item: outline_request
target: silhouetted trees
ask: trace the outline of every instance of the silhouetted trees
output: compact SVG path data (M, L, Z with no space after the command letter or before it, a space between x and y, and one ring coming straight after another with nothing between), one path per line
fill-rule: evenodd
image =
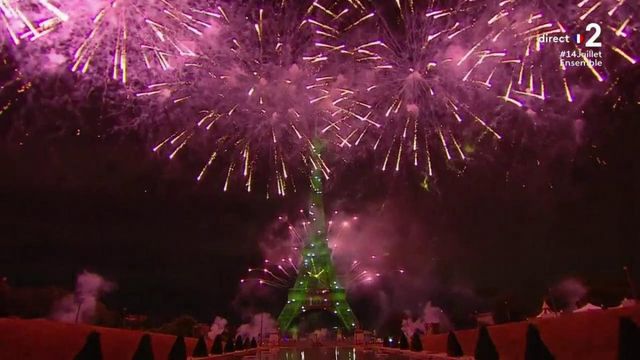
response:
M499 356L495 346L491 338L486 326L482 326L479 330L479 333L475 353L475 358L478 360L498 360Z
M193 357L204 357L208 356L207 348L205 340L203 336L200 336L192 354Z
M232 352L236 349L234 349L234 344L233 339L229 338L225 344L224 351L225 353Z
M462 357L464 354L461 346L454 332L449 332L447 340L447 355L451 357Z
M168 358L170 360L186 360L187 356L187 351L185 341L183 336L177 336L175 341L170 351Z
M409 346L407 338L405 334L403 333L401 333L401 334L398 347L401 349L409 349Z
M101 343L100 339L100 335L97 331L92 331L87 337L82 349L77 353L73 360L102 360Z
M423 351L423 347L420 335L421 333L420 331L416 331L412 337L411 344L411 350L414 351L418 352Z
M618 357L619 360L625 360L640 359L640 330L632 319L625 317L621 317L619 323Z
M223 352L223 347L222 336L223 335L219 334L214 338L213 344L211 350L211 354L222 354Z
M133 356L132 360L153 360L154 358L153 352L151 344L151 336L148 334L144 334L141 338L137 348Z
M243 340L241 336L239 334L236 338L235 343L235 349L236 351L244 349L243 348Z
M538 330L535 325L529 323L527 331L526 340L525 360L553 360L554 358L550 351L544 343Z

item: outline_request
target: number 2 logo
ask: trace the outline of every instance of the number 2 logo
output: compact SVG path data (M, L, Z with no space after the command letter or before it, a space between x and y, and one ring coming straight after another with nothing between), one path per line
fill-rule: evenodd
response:
M603 45L602 44L599 40L601 33L601 28L599 24L595 23L589 23L586 27L586 31L589 32L593 30L594 30L593 34L591 36L587 41L585 44L586 47L600 47Z

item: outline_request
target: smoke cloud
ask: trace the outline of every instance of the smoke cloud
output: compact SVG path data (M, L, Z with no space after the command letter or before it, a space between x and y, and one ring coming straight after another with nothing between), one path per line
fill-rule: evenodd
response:
M420 316L415 320L412 318L410 313L407 313L407 317L402 320L402 326L401 328L404 334L409 338L417 332L427 333L431 331L446 332L453 328L450 321L442 309L434 305L429 301L425 306Z
M50 318L59 321L71 323L77 322L80 323L92 323L95 316L96 306L101 296L112 291L116 288L116 284L106 280L98 274L85 271L77 276L76 288L73 294L69 294L54 304Z
M406 317L408 318L403 319L401 329L404 334L408 338L412 337L416 332L420 332L424 333L425 327L424 321L421 317L415 320L410 317Z
M210 330L208 334L209 339L214 340L216 336L217 336L223 333L226 329L228 322L226 319L219 316L215 316L213 323L211 325Z
M567 278L562 280L551 289L552 295L556 299L556 304L562 311L572 311L576 309L580 301L584 299L588 292L588 288L581 280L574 278Z
M254 315L249 323L246 323L240 326L237 331L237 335L239 335L243 338L253 338L260 339L262 334L265 338L268 337L270 333L277 331L277 323L275 319L268 313L260 313Z

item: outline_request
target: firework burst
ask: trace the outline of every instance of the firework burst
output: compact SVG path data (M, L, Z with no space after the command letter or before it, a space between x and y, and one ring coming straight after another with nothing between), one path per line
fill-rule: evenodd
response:
M570 77L566 88L567 98L571 100L572 94L571 78L583 88L587 85L598 93L610 94L617 86L622 76L638 66L639 55L640 25L639 20L640 8L636 2L625 0L574 0L564 3L550 4L544 4L544 8L554 17L559 33L568 35L571 41L569 45L559 50L560 56L576 59L579 66L567 69L566 62L561 61L560 69ZM586 73L591 82L583 81L582 73ZM622 97L618 96L615 107Z
M616 61L620 61L627 65L635 65L638 61L639 20L640 8L636 2L625 0L573 0L563 4L559 4L554 7L547 5L547 9L552 13L557 14L557 19L561 28L570 34L574 34L573 41L577 41L574 35L581 34L580 45L591 39L596 43L600 43L604 50L605 61L612 67L618 68ZM588 30L590 22L600 25L599 29ZM560 12L558 8L566 10Z
M450 168L471 158L480 142L490 140L494 143L503 138L500 129L506 125L505 120L518 118L522 115L535 116L549 107L567 113L567 106L576 101L577 93L584 93L584 73L591 73L597 82L605 81L604 70L588 63L582 68L569 68L563 60L570 50L578 50L578 44L547 44L539 40L544 36L572 35L596 11L585 9L579 16L567 15L565 23L548 15L552 12L547 5L521 1L481 2L463 0L455 2L400 0L361 10L345 29L343 38L348 45L342 52L350 56L358 75L350 76L352 82L349 93L334 103L341 110L333 125L342 128L340 146L351 148L360 145L370 146L382 154L381 169L399 171L405 163L421 169L427 179L433 175L435 154L441 154ZM601 17L614 13L625 14L608 26L611 33L624 40L632 30L629 10L623 8L624 1L616 1ZM636 62L630 42L618 45L609 45L610 53L632 65ZM568 7L574 9L585 8L588 0Z
M265 180L267 198L272 194L283 195L295 188L295 178L300 176L308 181L309 169L319 169L327 179L331 172L321 156L323 142L318 140L320 129L331 123L333 108L331 101L337 80L336 75L322 70L322 65L339 50L326 39L337 39L331 23L338 21L337 15L317 2L294 3L280 2L253 2L249 4L221 6L215 11L223 18L212 35L201 49L202 55L187 64L174 80L150 84L146 91L138 93L139 97L167 98L183 113L198 113L191 124L178 126L153 148L156 153L166 153L171 159L188 147L209 149L204 157L204 164L196 179L201 182L217 165L217 171L226 174L223 189L228 190L233 179L240 178L247 191L253 191L257 177Z
M0 0L0 17L6 33L14 44L18 45L25 41L33 41L46 35L52 31L61 24L69 20L69 16L61 7L58 1L40 0Z
M498 140L502 138L493 124L497 121L490 110L502 106L496 97L483 96L480 102L476 84L463 81L465 67L460 65L470 44L476 44L483 39L474 16L485 8L473 2L462 1L454 7L438 6L432 2L396 1L393 6L362 11L344 31L350 44L343 53L349 54L359 73L351 87L351 93L337 100L335 105L341 109L335 125L343 128L341 145L348 148L364 144L384 153L381 169L399 171L403 164L409 163L424 170L427 176L433 175L433 158L436 151L443 153L447 160L465 160L474 148L473 140L488 138ZM473 51L466 58L480 56ZM489 51L482 56L494 56Z
M490 76L500 72L509 76L504 99L518 106L535 107L535 103L555 98L570 103L576 102L576 93L587 93L581 89L588 85L595 90L600 90L598 83L604 82L617 72L622 71L626 65L633 65L637 63L632 39L635 31L632 26L633 12L625 0L607 2L586 0L551 4L545 2L535 3L511 0L500 2L499 8L486 23L493 29L485 43L497 44L505 49L501 57L488 61L481 57L464 78L479 80L474 71L483 66L491 68ZM566 41L556 42L550 40L564 37ZM485 83L491 86L491 76Z
M312 223L306 216L304 210L300 210L301 220L293 222L284 216L279 217L274 231L280 234L274 242L264 246L267 257L261 267L249 268L246 277L240 280L242 284L258 283L260 285L280 289L287 289L292 287L302 266L302 249L304 248L306 239L312 234ZM405 269L390 266L386 254L363 253L355 258L350 251L342 251L342 246L348 246L349 240L359 228L359 218L334 211L327 227L329 246L332 250L332 260L336 266L337 274L340 283L345 285L347 289L354 289L362 285L370 285L396 275L405 275ZM311 259L311 270L315 271L313 259Z
M103 0L81 8L85 13L79 17L90 15L91 21L72 57L71 70L75 72L95 72L101 76L105 75L124 84L133 76L140 76L145 70L156 69L164 71L173 69L183 62L185 57L195 57L195 44L211 26L220 15L212 12L209 6L190 1L166 0Z

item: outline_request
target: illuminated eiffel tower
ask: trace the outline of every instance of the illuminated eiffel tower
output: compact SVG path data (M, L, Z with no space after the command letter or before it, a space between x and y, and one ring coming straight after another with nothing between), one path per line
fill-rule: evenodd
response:
M322 193L322 171L318 169L312 174L311 181L312 191L309 212L311 223L308 238L302 251L302 262L295 283L289 290L287 303L278 318L280 331L287 332L296 318L303 313L312 310L322 310L334 313L347 333L353 332L357 325L357 321L346 299L346 293L336 277L334 266L331 257L331 250L328 245L327 234Z

